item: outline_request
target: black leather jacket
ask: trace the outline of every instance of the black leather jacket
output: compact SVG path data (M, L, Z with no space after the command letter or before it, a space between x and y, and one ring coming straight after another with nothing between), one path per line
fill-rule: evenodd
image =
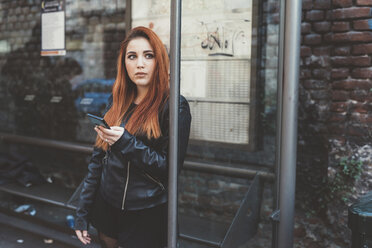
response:
M97 192L101 193L103 198L110 204L117 208L131 210L142 209L151 207L167 202L168 166L169 121L169 104L167 102L159 113L159 121L162 133L161 138L148 140L146 136L133 136L126 129L120 139L106 152L101 149L95 147L90 161L88 167L88 173L84 181L76 213L77 217L75 223L75 230L87 230L89 219L89 211L94 201ZM179 120L179 166L183 164L189 137L191 117L188 101L180 95ZM126 122L124 122L120 125L124 127Z

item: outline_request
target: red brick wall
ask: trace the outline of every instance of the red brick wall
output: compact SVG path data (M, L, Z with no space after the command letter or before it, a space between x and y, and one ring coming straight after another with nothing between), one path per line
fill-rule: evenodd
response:
M318 192L317 190L324 186L322 180L327 178L328 167L332 167L337 161L337 155L354 154L350 147L356 148L371 145L372 137L372 63L371 59L372 49L372 0L303 0L301 54L299 122L298 161L298 192L302 192L298 197L301 203L301 196L310 197L305 192ZM319 197L314 193L310 193L315 200Z
M325 118L319 118L315 124L325 125L328 138L346 142L354 142L360 145L371 139L372 113L372 83L370 79L372 75L371 55L372 51L372 14L371 10L372 0L336 0L332 1L328 0L319 1L303 0L302 38L301 55L302 62L301 71L301 83L305 94L310 95L309 100L316 104L325 105L318 112Z
M372 63L371 59L372 49L372 0L303 0L301 50L301 63L299 93L299 112L297 186L296 204L306 209L321 210L323 220L327 220L334 232L334 239L338 239L345 247L348 242L349 231L347 227L347 204L343 204L336 196L331 204L324 197L326 182L333 180L327 176L330 171L338 172L337 165L341 156L348 156L365 162L364 173L356 185L356 191L355 198L367 189L371 189L370 171L372 134Z

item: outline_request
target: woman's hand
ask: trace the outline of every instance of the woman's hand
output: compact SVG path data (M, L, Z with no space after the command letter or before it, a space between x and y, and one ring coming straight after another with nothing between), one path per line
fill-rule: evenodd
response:
M100 137L100 138L106 142L111 146L112 145L122 136L124 132L124 128L119 126L115 126L109 127L112 129L108 129L100 126L96 126L95 129L95 130Z
M85 244L85 245L90 243L91 241L91 239L87 231L88 230L82 230L84 231L79 230L75 230L75 232L79 240L84 244Z

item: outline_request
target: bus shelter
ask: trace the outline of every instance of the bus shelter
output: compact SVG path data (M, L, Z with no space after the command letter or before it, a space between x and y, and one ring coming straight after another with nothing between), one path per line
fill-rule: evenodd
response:
M94 134L85 116L86 112L99 114L103 110L116 74L115 67L117 52L120 42L131 27L146 26L154 30L161 38L169 52L171 61L169 199L168 228L168 247L176 247L180 240L185 247L237 247L248 243L255 238L260 221L262 205L270 205L270 228L260 232L271 232L267 237L272 247L293 247L295 175L297 128L297 112L301 2L288 0L276 1L238 0L198 1L162 0L93 2L64 0L55 5L54 1L41 1L41 5L29 2L22 10L30 21L24 20L16 30L12 28L11 18L6 19L0 39L0 76L1 92L9 106L2 105L0 110L3 121L0 127L1 146L8 151L15 146L29 154L35 164L44 164L40 169L44 174L64 171L64 165L71 164L77 181L65 189L56 184L25 188L15 184L3 184L0 189L4 192L74 210L80 188L79 183L86 167L84 159L91 153ZM191 135L185 163L180 176L176 170L178 135L178 102L180 93L190 102L192 118ZM3 4L8 13L16 13L18 5Z

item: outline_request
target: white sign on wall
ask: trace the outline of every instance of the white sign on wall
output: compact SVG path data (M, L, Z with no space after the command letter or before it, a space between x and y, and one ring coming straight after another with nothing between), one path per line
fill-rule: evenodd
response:
M41 4L41 56L57 56L66 55L65 42L65 0L44 0Z

